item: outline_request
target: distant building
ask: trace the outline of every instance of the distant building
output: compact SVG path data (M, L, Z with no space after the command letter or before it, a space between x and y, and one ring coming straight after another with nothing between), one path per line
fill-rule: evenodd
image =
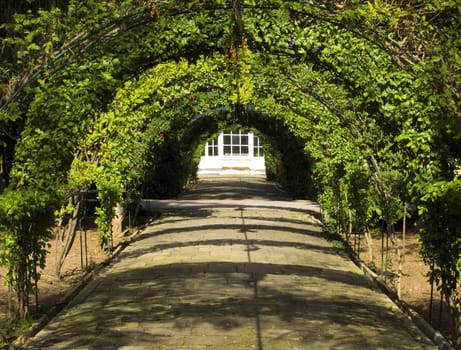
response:
M198 171L198 175L223 175L234 174L257 175L266 175L263 145L262 140L251 132L247 132L240 130L222 133L215 139L208 141L205 146L204 154L201 158Z

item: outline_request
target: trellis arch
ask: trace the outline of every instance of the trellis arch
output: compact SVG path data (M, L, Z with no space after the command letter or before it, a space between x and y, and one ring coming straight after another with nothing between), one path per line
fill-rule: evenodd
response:
M24 125L17 143L9 187L0 196L0 224L6 236L4 258L9 270L9 280L18 293L19 309L26 314L32 282L38 278L37 267L44 263L45 247L53 221L53 213L62 203L65 190L88 181L77 177L89 149L102 148L97 181L104 207L100 214L102 232L106 236L113 205L130 184L120 178L129 174L131 162L114 166L117 153L110 147L111 141L131 137L131 146L140 146L142 155L162 144L161 134L184 128L188 121L207 107L223 106L239 118L251 116L256 128L264 130L260 120L266 117L300 140L305 143L302 150L317 167L315 171L334 169L330 178L344 179L349 168L361 174L368 174L360 165L361 160L372 157L384 173L381 197L394 195L392 176L405 167L405 174L397 179L408 187L401 196L414 199L421 194L420 179L449 178L453 166L452 153L435 150L436 146L448 151L450 147L441 141L453 123L444 113L454 107L429 96L428 89L433 82L415 49L427 35L402 45L400 33L392 32L393 19L388 17L392 7L324 1L297 2L289 1L210 1L152 2L129 14L113 11L96 30L78 32L67 42L63 39L59 50L48 52L42 64L26 73L1 109L6 121L24 120ZM143 72L158 68L157 90L131 95L131 87L142 81ZM323 193L335 186L325 181L316 191ZM121 134L114 126L127 130L127 120L135 125L129 133ZM396 11L397 20L412 17L406 10ZM192 64L202 75L186 70ZM38 59L30 47L29 57ZM111 181L116 171L120 181ZM455 88L450 98L458 96ZM203 84L205 78L210 80L209 85ZM446 85L457 84L447 80Z

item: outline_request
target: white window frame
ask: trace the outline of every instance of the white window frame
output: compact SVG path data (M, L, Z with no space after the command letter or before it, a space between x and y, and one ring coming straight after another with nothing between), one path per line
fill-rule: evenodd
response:
M226 156L246 156L244 157L250 156L250 133L240 130L236 131L231 131L227 133L223 133L223 155ZM241 142L246 138L246 144Z

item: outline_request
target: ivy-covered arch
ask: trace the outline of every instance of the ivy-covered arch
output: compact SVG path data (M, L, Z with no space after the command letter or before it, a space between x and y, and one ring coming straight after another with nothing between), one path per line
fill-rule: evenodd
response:
M8 29L8 42L16 47L16 60L5 66L18 76L11 81L12 92L2 97L1 117L2 161L14 154L11 172L7 166L9 186L0 197L0 222L3 240L2 262L9 267L9 281L18 294L20 313L27 314L28 297L46 253L45 246L56 210L80 188L96 183L102 205L99 214L102 243L108 244L114 204L140 186L148 164L157 164L164 145L181 145L179 137L186 130L191 119L208 111L226 109L226 114L261 131L274 140L275 149L281 149L280 145L292 145L292 152L281 153L287 184L303 193L315 194L337 226L345 226L341 211L350 210L354 228L360 230L376 217L385 217L389 227L400 215L397 208L410 201L419 206L433 232L444 232L443 222L430 222L430 210L441 210L437 203L459 186L452 173L459 159L459 75L453 74L459 67L459 8L451 2L430 2L419 8L407 2L315 1L199 1L177 2L127 1L120 4L114 1L81 3L75 0L69 0L66 5L35 13L19 15ZM445 259L430 233L422 236L425 258L435 266L432 277L441 281L447 298L452 297L459 277L458 250ZM182 146L193 152L193 136L182 139ZM456 221L452 212L443 212L449 222ZM289 154L304 161L294 166ZM449 41L454 50L443 50Z

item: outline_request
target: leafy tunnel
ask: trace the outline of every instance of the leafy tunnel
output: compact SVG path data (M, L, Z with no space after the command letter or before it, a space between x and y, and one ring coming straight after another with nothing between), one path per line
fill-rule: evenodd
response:
M128 203L140 197L143 187L165 185L164 192L177 193L195 174L202 143L226 128L238 126L255 129L267 140L269 167L274 177L297 196L315 198L328 215L328 224L341 229L364 230L382 221L392 234L393 224L403 217L401 208L411 203L418 207L421 217L421 252L448 299L452 298L459 278L460 232L457 215L460 205L461 186L456 177L460 150L459 55L459 8L455 2L428 1L419 5L403 1L330 1L232 0L155 1L141 0L85 2L69 0L29 11L19 11L1 27L4 38L3 72L0 126L3 190L0 196L0 230L2 234L2 264L8 267L8 281L18 295L18 313L27 314L29 297L46 253L46 244L58 210L73 211L82 193L91 186L96 187L100 204L97 221L103 246L110 244L111 224L117 203ZM450 258L445 257L449 246Z

